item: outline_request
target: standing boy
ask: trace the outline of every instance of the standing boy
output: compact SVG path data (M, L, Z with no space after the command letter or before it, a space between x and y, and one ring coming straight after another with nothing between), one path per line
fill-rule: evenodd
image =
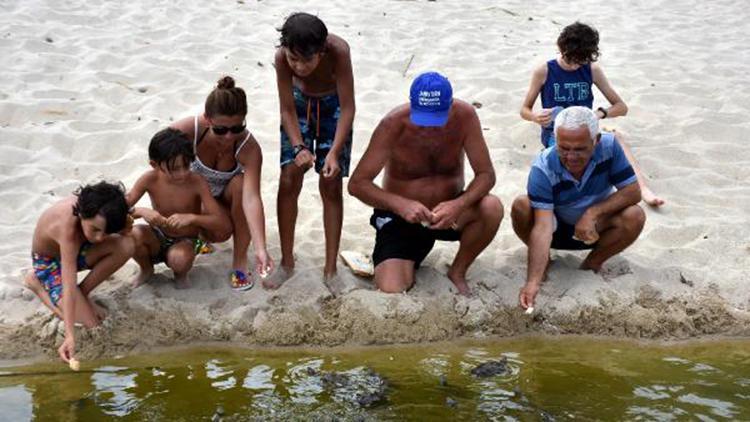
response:
M275 63L281 115L281 170L277 206L282 256L280 274L264 283L266 287L275 288L292 274L295 265L293 251L295 226L298 212L297 203L305 172L314 165L319 176L319 188L322 200L326 251L324 278L328 279L336 275L336 262L341 234L343 213L342 178L348 176L352 141L352 124L355 112L353 77L349 47L345 40L328 32L324 23L318 17L305 13L295 13L288 17L280 30L280 44L275 55Z

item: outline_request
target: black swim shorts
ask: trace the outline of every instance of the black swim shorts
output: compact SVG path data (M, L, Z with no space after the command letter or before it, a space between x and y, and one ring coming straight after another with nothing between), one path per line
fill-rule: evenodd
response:
M435 230L424 227L418 223L409 223L393 212L375 209L369 223L376 229L376 240L372 258L375 266L387 259L397 258L414 261L416 269L429 253L433 247L436 240L449 241L460 241L461 232L452 229L442 230Z

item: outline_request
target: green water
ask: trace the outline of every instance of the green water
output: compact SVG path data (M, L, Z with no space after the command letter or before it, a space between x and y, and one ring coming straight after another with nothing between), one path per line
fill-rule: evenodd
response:
M750 340L700 342L672 345L659 345L585 338L524 338L509 340L348 349L267 349L257 350L210 347L82 363L81 372L73 372L60 363L4 368L0 374L0 420L209 420L221 413L223 420L566 420L570 419L645 420L750 420ZM387 379L386 400L363 409L355 399L372 385L332 386L321 381L324 374L334 372L349 374L351 379L373 380L368 368ZM497 376L479 379L469 372L478 364L506 356L509 371Z

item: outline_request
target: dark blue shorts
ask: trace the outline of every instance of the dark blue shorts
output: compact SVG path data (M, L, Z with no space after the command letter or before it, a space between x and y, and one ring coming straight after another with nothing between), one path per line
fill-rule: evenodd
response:
M295 86L293 92L299 128L305 145L315 155L315 171L320 173L324 165L325 159L333 144L340 112L340 104L337 94L320 97L311 97L304 94L300 89ZM352 130L347 135L338 159L342 177L347 177L349 173L352 143ZM280 163L281 167L294 162L294 151L290 139L281 125L281 146Z
M588 245L581 241L572 238L575 233L575 226L562 222L558 220L556 229L553 235L551 246L552 249L565 250L584 250L593 249L596 245L596 243Z

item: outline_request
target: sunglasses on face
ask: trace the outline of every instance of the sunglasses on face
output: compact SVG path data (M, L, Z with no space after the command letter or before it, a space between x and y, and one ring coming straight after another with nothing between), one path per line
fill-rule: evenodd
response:
M243 121L243 124L229 127L225 126L211 126L213 133L217 135L224 135L228 133L226 132L230 132L233 134L240 134L246 129L246 125Z

